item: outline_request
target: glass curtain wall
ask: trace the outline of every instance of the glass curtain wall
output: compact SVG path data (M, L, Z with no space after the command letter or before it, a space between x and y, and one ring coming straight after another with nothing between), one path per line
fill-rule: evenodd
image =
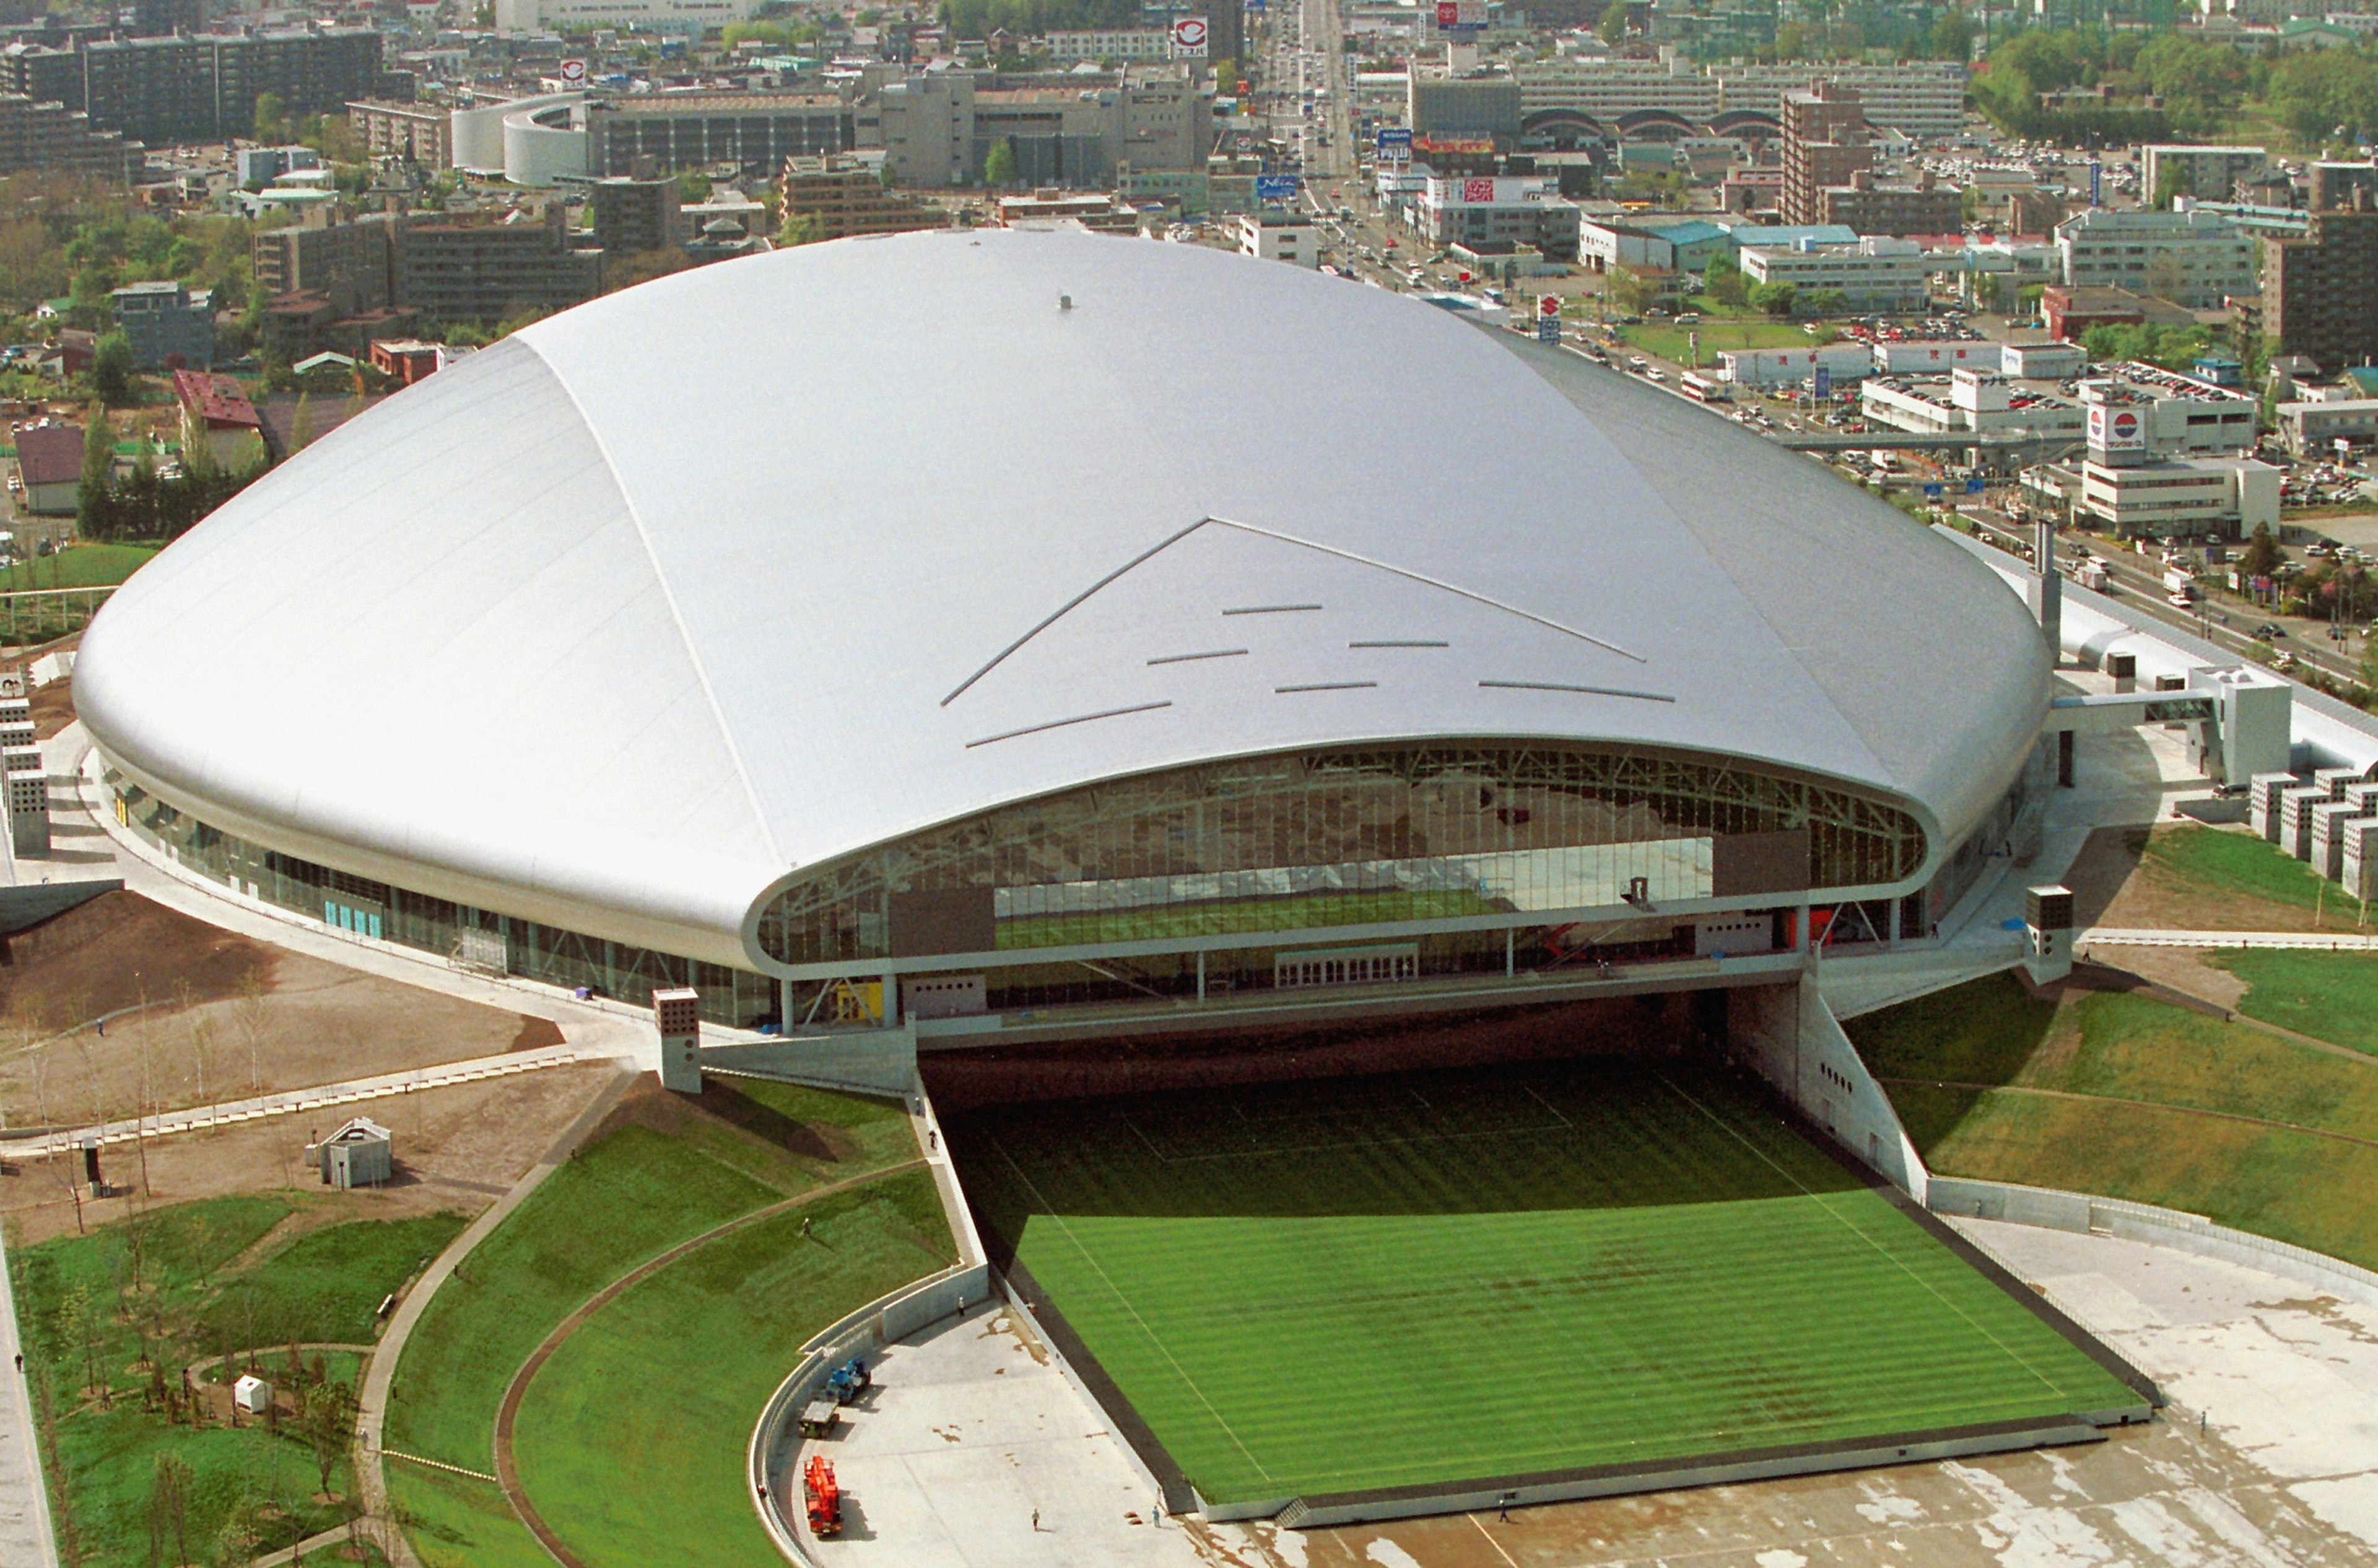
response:
M758 923L761 950L787 964L848 963L935 952L1002 952L1618 905L1630 892L1651 901L1713 896L1719 841L1735 835L1807 834L1804 888L1820 891L1887 884L1914 875L1927 852L1922 828L1905 812L1877 799L1731 763L1619 748L1418 746L1304 752L1221 762L1093 785L966 820L836 866L774 898Z

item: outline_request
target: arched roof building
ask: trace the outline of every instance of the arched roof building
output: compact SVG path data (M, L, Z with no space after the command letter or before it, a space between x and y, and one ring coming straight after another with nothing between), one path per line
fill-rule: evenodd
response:
M2019 785L2049 698L2045 647L2020 603L1977 561L1807 461L1644 384L1385 292L1222 253L1061 232L929 233L814 245L675 275L543 321L404 392L268 475L128 581L90 628L76 674L79 708L136 820L238 887L374 934L617 990L693 978L738 1023L775 1011L775 982L957 969L988 974L1130 955L1269 952L1293 941L1481 941L1630 921L1933 893Z

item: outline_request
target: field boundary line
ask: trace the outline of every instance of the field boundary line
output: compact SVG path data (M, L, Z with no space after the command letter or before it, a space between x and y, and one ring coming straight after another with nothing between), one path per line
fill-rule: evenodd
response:
M1910 1266L1843 1215L1771 1157L1656 1069L1655 1078L1791 1182L1837 1223L1948 1309L2055 1394L2062 1395L2063 1391L2027 1359L1948 1298Z
M1174 1371L1206 1408L1233 1444L1267 1483L1273 1479L1271 1473L1253 1454L1193 1377L1189 1374L1092 1252L1075 1236L1070 1225L1007 1151L1003 1141L994 1135L991 1140L992 1146L1053 1221L1069 1244L1083 1257Z
M497 1477L462 1466L397 1450L383 1448L378 1451L383 1457L400 1460L495 1485L500 1485Z

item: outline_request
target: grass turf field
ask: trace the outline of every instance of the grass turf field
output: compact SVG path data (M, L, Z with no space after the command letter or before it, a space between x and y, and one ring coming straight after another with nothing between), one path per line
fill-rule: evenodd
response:
M2140 1396L1739 1088L1680 1067L1604 1062L1004 1107L961 1119L949 1132L978 1215L1014 1252L1208 1503L1243 1502L1636 1463L2131 1406Z

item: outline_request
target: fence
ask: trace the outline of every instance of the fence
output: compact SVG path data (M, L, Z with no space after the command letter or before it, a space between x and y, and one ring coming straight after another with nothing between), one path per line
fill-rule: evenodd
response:
M114 585L91 586L0 592L0 642L26 646L51 640L81 629L115 589Z

